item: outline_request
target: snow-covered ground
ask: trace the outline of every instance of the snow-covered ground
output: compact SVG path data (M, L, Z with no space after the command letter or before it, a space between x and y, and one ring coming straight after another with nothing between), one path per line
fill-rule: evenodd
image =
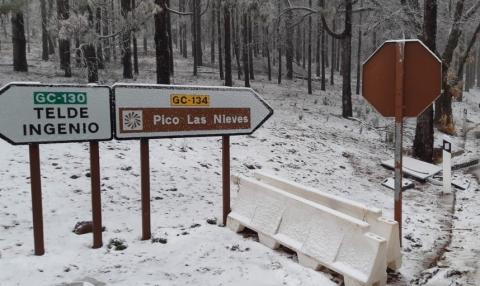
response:
M33 242L28 157L28 147L0 143L0 285L62 285L78 281L88 281L97 285L198 285L339 285L339 278L333 274L304 268L299 265L295 254L285 249L275 251L262 246L252 233L235 234L227 228L207 223L208 219L221 217L221 143L219 138L201 138L150 140L152 231L154 238L166 238L166 243L141 241L140 183L139 170L139 142L133 141L100 143L103 219L106 230L103 234L104 248L91 249L92 238L90 234L78 236L71 231L77 221L91 220L88 144L57 144L41 146L44 225L46 255L39 257L33 255ZM328 92L320 92L316 81L313 95L306 94L306 83L301 80L285 81L280 85L270 82L262 75L257 75L251 86L276 110L274 116L252 136L232 137L232 172L251 176L255 169L261 169L328 192L382 208L386 217L393 218L393 191L380 186L381 181L394 173L379 166L380 161L393 157L392 143L385 142L384 128L372 128L391 126L391 121L382 118L359 96L353 95L356 121L340 117L341 99L340 86L328 87ZM428 183L417 183L415 188L404 192L403 266L398 273L389 273L389 285L479 285L480 280L477 261L480 254L479 231L480 221L478 184L467 173L473 184L467 191L457 191L455 213L452 218L453 195L441 195L441 187ZM64 79L52 62L40 62L36 51L30 60L30 73L12 73L7 52L1 51L0 85L10 81L81 82L83 78ZM205 68L198 78L192 78L190 63L178 59L174 83L179 84L222 85L213 69ZM455 103L455 112L459 115L464 107L469 109L469 126L474 129L480 122L480 91L465 94L464 103ZM154 83L154 62L151 57L141 57L141 74L136 82ZM107 84L120 81L121 71L117 64L101 74ZM465 147L468 158L477 156L479 151L473 136L467 136ZM106 247L112 238L124 239L128 247L120 252ZM414 120L407 120L406 125L405 147L410 148L414 130Z

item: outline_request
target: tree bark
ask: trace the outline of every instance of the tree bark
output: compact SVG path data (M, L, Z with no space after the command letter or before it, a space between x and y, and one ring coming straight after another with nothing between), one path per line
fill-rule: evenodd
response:
M346 118L352 116L351 85L351 52L352 30L352 0L346 0L345 19L345 27L343 43L342 48L342 71L343 69L342 77L343 75L342 84L342 116Z
M222 30L220 25L221 21L220 22L221 8L221 0L218 0L217 11L217 20L218 40L218 65L220 72L220 79L224 81L225 77L223 71L223 65L222 46L222 34L220 31ZM226 20L227 15L224 15L224 21ZM225 51L227 51L226 44L227 44L225 41ZM227 35L227 31L225 31L225 38ZM224 22L224 26L227 24ZM227 16L230 17L230 14ZM225 57L225 61L227 60ZM226 66L226 61L225 64Z
M231 17L232 21L232 25L234 45L234 50L236 62L237 70L237 76L238 80L241 80L242 74L242 70L240 60L240 51L238 33L239 28L238 19L238 13L236 13L237 9L235 6L235 12L233 17Z
M333 85L334 85L334 75L336 63L336 39L332 37L331 40L331 55L330 74L330 84ZM332 21L333 25L332 28L335 33L336 27L336 22L334 18Z
M49 53L50 55L55 53L55 44L53 40L53 36L49 31L48 36L48 40L49 46L48 44ZM47 20L47 24L48 23L48 19L52 19L53 13L53 0L48 0Z
M170 70L169 66L170 62L170 56L168 26L168 17L166 7L166 0L155 0L155 3L162 8L154 15L155 27L155 35L156 57L157 84L170 84Z
M122 33L122 54L123 74L123 78L128 79L133 78L132 67L131 39L131 30L127 27ZM124 19L127 20L127 15L132 11L131 0L121 0L121 13Z
M26 56L26 43L24 25L24 19L22 11L12 12L11 20L12 32L13 54L13 70L15 71L28 72L28 66Z
M214 64L215 62L215 16L216 12L215 3L215 2L212 3L212 7L210 19L210 27L211 35L210 48L211 64ZM216 32L220 33L220 29ZM219 4L221 3L219 2L218 2ZM217 8L220 9L220 7ZM220 49L219 52L221 52Z
M425 162L433 162L433 156L434 133L433 118L433 107L431 104L417 119L415 136L413 146L414 156ZM435 52L436 50L437 15L437 0L425 0L423 34L423 40L429 49Z
M138 53L137 40L135 32L132 33L133 49L133 58L134 74L138 75L139 73Z
M96 44L96 50L98 62L98 67L99 69L103 69L105 68L103 54L103 45L102 41L98 41ZM97 35L100 35L102 31L102 26L101 24L103 20L102 19L102 14L101 7L97 7L96 10L96 23L95 28Z
M271 57L270 53L269 32L269 28L268 26L264 29L266 29L265 38L265 45L267 60L267 68L268 80L270 81L272 80L272 76Z
M225 86L232 86L233 84L232 78L231 55L231 20L230 7L229 5L225 5L224 10L224 23L225 53ZM223 51L219 50L219 54L223 53L221 52ZM220 32L220 29L218 29L218 32ZM218 8L220 11L220 6Z
M244 12L243 17L243 23L242 27L243 33L243 49L242 47L243 53L243 57L244 75L245 87L250 87L249 63L248 54L248 19L247 12Z
M71 77L71 71L70 56L71 58L70 49L70 39L61 38L61 34L58 39L59 43L59 48L60 66L64 71L65 77ZM57 0L57 18L62 21L69 19L69 4L68 0Z
M358 38L357 60L356 81L357 79L356 86L356 94L359 95L360 93L360 89L361 81L360 79L361 75L361 65L362 45L362 31L361 27L363 18L363 14L360 10L359 15ZM361 8L363 8L363 0L361 0L360 5Z
M48 61L49 57L48 44L48 40L47 21L47 17L46 4L45 0L40 0L41 15L42 39L42 60L47 61Z
M293 23L293 13L291 10L287 12L286 29L286 67L287 73L286 75L287 79L293 79L293 28L291 27Z
M312 94L313 93L312 88L312 16L309 16L308 23L309 27L308 28L308 94ZM312 0L309 0L309 7L312 8Z
M196 35L195 47L196 49L197 63L198 67L203 65L203 59L202 45L201 40L202 42L201 23L201 13L200 0L193 0L194 2L195 9L194 10L195 23L196 23L195 27Z
M464 0L459 0L456 4L453 23L450 31L445 49L442 55L442 86L443 92L439 98L435 103L435 123L439 130L449 134L453 134L455 129L453 119L452 108L453 86L450 85L448 76L451 63L452 63L453 55L454 51L458 44L459 39L462 33L460 23L463 14L464 6Z
M247 26L248 32L248 47L249 75L251 80L255 80L254 76L253 55L254 46L252 34L252 19L251 15L252 11L250 8L248 11L248 17L247 21L248 27Z

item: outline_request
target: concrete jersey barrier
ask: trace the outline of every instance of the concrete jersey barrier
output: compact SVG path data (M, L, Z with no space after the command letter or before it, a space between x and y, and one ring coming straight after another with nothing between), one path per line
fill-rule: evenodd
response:
M370 232L368 223L348 215L269 185L254 179L233 176L231 180L239 186L239 193L232 206L232 212L228 215L227 226L234 231L238 232L247 227L257 232L261 243L274 249L283 245L297 252L300 264L316 269L324 266L344 276L345 286L382 286L386 285L387 276L386 271L387 266L386 257L386 240L379 236Z
M255 178L260 181L272 186L276 187L284 191L330 208L366 222L370 225L369 231L374 233L379 236L383 237L387 242L387 264L389 269L398 270L401 266L402 257L399 237L399 227L397 222L383 217L381 210L375 207L367 206L357 202L320 191L316 189L309 187L269 174L262 172L255 172Z

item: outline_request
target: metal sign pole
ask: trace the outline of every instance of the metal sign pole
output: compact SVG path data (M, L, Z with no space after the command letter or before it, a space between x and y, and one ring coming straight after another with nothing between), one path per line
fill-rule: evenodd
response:
M90 141L90 161L91 183L92 214L93 241L93 245L92 248L99 248L103 246L102 237L102 211L101 200L100 177L100 169L99 150L99 146L98 141Z
M30 170L31 189L32 207L33 222L34 240L34 251L35 255L40 256L45 253L44 246L43 222L42 197L40 167L39 145L37 143L29 144Z
M141 179L141 192L142 214L142 240L147 240L151 238L151 232L150 195L150 173L149 150L149 139L141 139L140 142Z
M223 225L226 225L227 217L231 210L230 205L230 136L222 136L222 177L223 185L222 183L223 189Z
M400 246L402 244L402 155L403 117L404 101L403 103L404 91L404 43L401 42L396 44L395 87L395 197L394 216L399 225Z

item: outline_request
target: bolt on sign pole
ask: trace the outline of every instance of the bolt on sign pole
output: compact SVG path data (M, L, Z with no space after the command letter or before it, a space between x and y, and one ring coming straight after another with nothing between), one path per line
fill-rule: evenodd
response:
M44 248L43 220L42 201L41 178L40 169L40 165L39 146L37 143L29 144L30 170L31 189L32 205L33 224L34 236L34 254L38 256L43 255L45 251Z
M230 136L222 136L222 174L223 206L223 218L222 216L223 225L226 225L227 217L231 210L230 205Z
M99 248L103 246L102 237L102 214L101 197L100 174L99 146L99 144L97 141L90 141L90 161L91 183L92 216L93 242L92 248Z
M395 193L394 216L399 225L400 241L400 245L402 245L402 152L403 130L404 97L404 56L405 46L404 42L399 42L396 44L395 55L395 129L395 182Z
M149 150L149 140L144 138L140 139L140 152L141 174L141 193L142 215L142 240L149 240L151 237L150 201L150 173Z

